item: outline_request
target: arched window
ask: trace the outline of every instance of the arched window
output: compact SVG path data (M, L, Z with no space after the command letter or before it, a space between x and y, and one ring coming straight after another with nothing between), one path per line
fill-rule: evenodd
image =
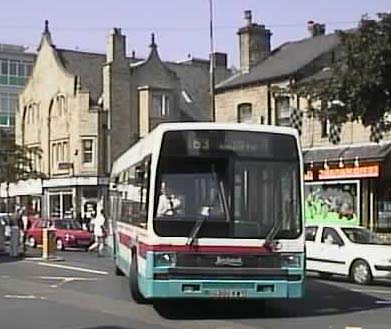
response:
M251 122L252 120L252 104L250 103L243 103L238 105L237 116L239 124L241 122Z
M66 114L67 110L66 103L66 99L64 95L58 95L56 98L56 103L57 107L58 115L61 116L65 114Z

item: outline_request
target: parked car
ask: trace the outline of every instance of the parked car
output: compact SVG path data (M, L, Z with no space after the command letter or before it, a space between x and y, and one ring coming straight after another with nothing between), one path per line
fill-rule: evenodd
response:
M54 229L54 236L56 248L58 250L63 250L69 247L77 247L86 249L90 246L93 241L93 237L91 233L83 230L79 222L75 220L69 219L38 219L33 223L31 227L27 232L27 239L29 247L35 247L39 244L42 244L43 237L42 236L42 229L50 227Z
M312 225L306 227L306 266L308 271L316 271L323 277L328 277L334 274L350 276L353 281L359 284L369 284L373 279L386 278L391 278L391 245L386 243L380 236L364 227L354 226L338 226Z

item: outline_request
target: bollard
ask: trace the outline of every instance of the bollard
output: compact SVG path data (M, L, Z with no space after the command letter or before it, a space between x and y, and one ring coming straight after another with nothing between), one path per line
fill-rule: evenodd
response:
M54 235L55 231L53 229L49 228L44 228L42 231L43 242L42 257L44 260L48 260L52 255L54 252Z
M11 233L9 245L9 253L10 257L18 257L19 255L19 238L20 240L19 231L19 227L17 226L11 226Z

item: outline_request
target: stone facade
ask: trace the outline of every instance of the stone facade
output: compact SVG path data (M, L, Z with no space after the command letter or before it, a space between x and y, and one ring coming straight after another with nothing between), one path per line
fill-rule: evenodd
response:
M164 62L160 59L153 35L148 58L144 60L126 56L126 41L119 28L114 28L107 39L107 53L103 54L81 52L55 48L47 24L38 51L37 59L32 75L20 96L20 105L16 117L16 135L17 143L29 147L39 147L42 151L42 157L32 159L32 169L41 172L46 176L33 192L21 182L12 187L13 195L34 194L38 197L43 195L43 216L78 217L91 216L98 206L106 201L108 178L112 162L134 143L161 122L209 120L209 61L193 59L178 63ZM216 60L218 81L227 77L230 71L226 68L226 55L219 53L213 58Z

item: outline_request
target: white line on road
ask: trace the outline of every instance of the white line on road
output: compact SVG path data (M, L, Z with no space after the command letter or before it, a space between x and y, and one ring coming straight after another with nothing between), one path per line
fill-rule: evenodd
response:
M72 270L76 271L89 273L103 275L108 275L108 272L85 268L78 267L65 265L55 264L41 262L37 263L42 266L52 267L57 268Z
M99 279L95 278L91 278L73 277L49 277L41 276L37 278L39 278L45 280L57 280L61 281L57 284L53 284L49 286L53 288L57 288L60 286L64 285L64 284L76 281L96 281Z
M379 304L391 304L391 300L378 300L374 303Z
M47 298L43 297L39 297L32 295L5 295L2 297L9 299L16 299L33 300L39 299L43 300Z
M376 293L387 294L391 294L391 290L378 290L370 289L366 290L356 289L349 289L350 291L364 293Z

